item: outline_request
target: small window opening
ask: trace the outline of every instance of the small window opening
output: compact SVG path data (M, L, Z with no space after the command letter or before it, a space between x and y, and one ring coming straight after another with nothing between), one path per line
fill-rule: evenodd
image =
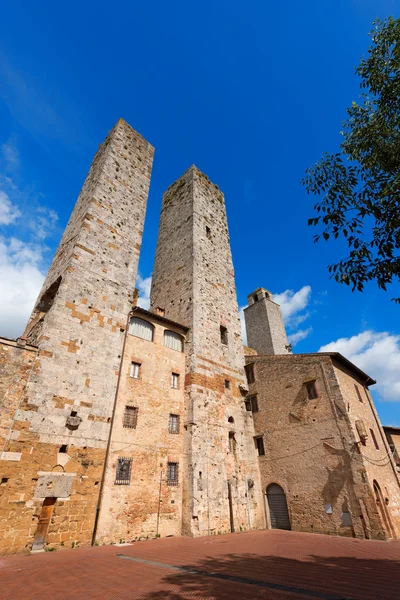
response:
M226 327L222 326L220 326L220 335L221 343L224 345L228 345L228 332Z
M117 466L116 471L116 475L115 484L122 485L129 485L130 483L131 477L132 459L128 458L118 458Z
M225 389L229 389L231 388L231 384L230 380L225 380L224 384L225 388Z
M357 394L358 399L360 402L364 402L363 401L359 388L357 384L354 384L355 389Z
M10 479L6 477L2 477L1 480L0 485L5 486L9 480Z
M255 445L259 456L261 456L265 455L265 452L263 438L261 435L260 437L256 437L254 438L255 442Z
M234 419L231 415L228 419L228 422L233 424L234 423Z
M258 296L259 295L255 294L253 296L253 301L256 302L258 301Z
M252 363L245 366L245 371L248 384L250 384L255 382L254 367L254 363Z
M229 432L229 452L235 454L236 450L236 442L235 433L233 432Z
M36 311L47 313L50 309L53 304L59 288L62 280L61 276L53 283L49 287L44 293L40 299L36 307Z
M208 239L211 239L211 230L207 225L206 227L206 235Z
M71 412L70 416L72 417L76 417L77 415L77 411L71 411Z
M374 431L371 428L370 431L371 437L374 443L376 449L379 450L379 445L376 438Z
M307 398L310 400L316 399L318 398L318 394L317 390L316 383L315 381L310 381L305 384L307 392Z
M128 428L136 428L137 426L138 412L138 408L133 406L125 406L125 409L123 421L123 427Z
M172 373L171 382L171 387L174 389L178 389L179 387L179 374L175 373Z
M179 464L176 462L168 462L167 471L167 485L172 486L177 486L179 482L179 475L178 471L179 469Z
M176 414L170 414L169 417L169 433L175 434L179 434L180 430L180 416Z
M257 397L258 396L254 395L253 396L249 396L245 401L246 410L250 412L258 412L258 404Z
M67 453L68 446L66 445L62 445L59 449L59 453Z
M140 370L141 364L136 362L131 362L130 371L130 377L138 379L140 375Z

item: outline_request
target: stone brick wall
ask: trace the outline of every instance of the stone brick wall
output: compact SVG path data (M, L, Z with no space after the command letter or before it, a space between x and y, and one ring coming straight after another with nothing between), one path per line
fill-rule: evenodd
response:
M265 525L257 462L254 449L252 419L244 409L243 397L239 386L245 386L243 349L241 341L240 324L223 194L194 165L164 193L151 294L151 307L163 307L167 317L182 323L190 328L187 338L185 413L186 428L184 437L185 461L183 516L183 532L190 535L201 535L231 530L231 518L235 529L259 528ZM228 497L228 482L231 490L231 504ZM221 342L221 335L226 336L226 344ZM249 480L254 481L254 486L249 490Z
M100 543L109 543L121 540L126 541L157 536L180 535L182 531L182 486L184 405L185 353L164 346L164 331L169 330L184 336L187 330L177 325L173 325L146 311L137 308L133 315L154 324L154 341L147 341L128 333L125 348L106 471L99 523L96 540ZM131 480L128 486L115 484L117 463L119 457L129 458L132 462ZM124 414L126 405L138 408L136 428L124 427ZM178 485L167 485L167 462L178 462ZM180 416L179 433L169 433L169 414ZM138 378L130 377L130 368L132 361L140 365ZM179 375L179 389L172 388L172 372Z
M259 288L248 296L248 306L244 310L245 321L248 345L262 355L269 354L278 354L280 355L289 353L290 349L279 305L273 301L271 293L263 288Z
M23 399L14 416L12 431L6 439L6 451L22 453L21 461L13 463L8 485L3 491L2 501L4 508L0 515L0 531L5 532L0 544L0 552L13 552L31 549L45 488L49 497L54 496L54 490L70 489L70 495L56 502L47 542L54 545L86 544L90 542L121 359L127 317L132 302L152 165L153 148L125 122L120 120L99 149L64 234L25 332L29 343L39 346L33 371L24 391ZM2 525L9 520L11 510L14 522L8 532ZM13 485L19 488L18 500L14 500ZM58 452L65 445L66 451Z
M271 483L276 483L282 487L286 495L291 523L293 530L382 539L390 536L377 511L370 480L372 473L370 467L358 450L356 437L351 422L358 409L350 388L358 378L354 373L345 373L349 379L345 383L343 367L333 366L331 357L316 354L306 355L264 356L247 356L246 363L254 364L255 382L249 385L251 395L256 393L259 411L253 414L256 433L263 436L266 455L259 458L263 488L265 492ZM382 485L393 485L393 477L387 467L380 468ZM314 380L318 394L316 399L309 399L305 384ZM397 501L397 496L391 486L393 506Z
M362 380L358 378L347 368L338 362L334 360L334 368L347 409L354 437L357 442L358 451L361 455L369 488L368 507L371 514L370 518L374 518L377 522L377 528L382 530L378 537L400 537L400 486L388 443L375 408L369 391ZM381 489L383 498L388 500L382 510L374 494L374 481L376 481ZM359 420L363 422L367 435L364 445L361 441L356 425ZM388 512L388 518L384 519L381 516Z

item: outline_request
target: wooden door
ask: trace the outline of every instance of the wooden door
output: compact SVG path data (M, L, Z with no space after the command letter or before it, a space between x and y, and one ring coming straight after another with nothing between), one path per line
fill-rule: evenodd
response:
M56 498L45 498L42 506L41 513L39 517L38 526L36 531L33 545L32 550L44 548L43 547L46 541L46 539L48 528L52 514L54 505L56 501Z
M291 528L287 504L285 492L278 484L270 484L267 489L267 497L269 509L271 525L271 529L277 529L290 530Z

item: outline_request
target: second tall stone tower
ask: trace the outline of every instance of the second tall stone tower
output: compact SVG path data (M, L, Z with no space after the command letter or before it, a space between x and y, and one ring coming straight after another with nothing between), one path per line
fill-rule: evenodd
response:
M225 531L264 527L264 511L253 437L254 433L251 413L246 412L244 402L246 391L243 348L223 193L193 165L164 195L151 294L151 309L165 309L165 316L189 327L186 351L187 359L185 384L186 388L185 443L183 533L189 535L201 535Z

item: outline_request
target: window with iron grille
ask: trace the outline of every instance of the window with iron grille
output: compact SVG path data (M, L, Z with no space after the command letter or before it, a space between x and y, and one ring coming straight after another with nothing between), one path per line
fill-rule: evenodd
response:
M118 458L116 473L115 484L122 485L129 485L130 483L131 477L132 459L128 458Z
M363 400L358 386L356 385L358 384L354 384L355 389L359 400L361 402L363 402Z
M171 387L175 389L178 389L179 387L179 374L175 373L172 373L171 382Z
M179 474L179 464L176 462L168 462L167 475L167 485L171 485L171 486L175 485L177 486L179 482L178 476Z
M310 400L316 399L318 398L318 394L317 390L316 383L315 381L310 381L305 383L306 388L307 392L307 398Z
M138 412L138 408L133 406L125 406L125 409L123 423L123 427L130 428L136 428L137 424Z
M255 382L254 369L254 363L253 363L245 366L245 370L247 381L250 384Z
M140 363L135 362L131 362L130 371L130 377L135 378L139 378L140 370Z
M174 434L178 434L180 430L180 416L175 414L170 414L169 417L169 432Z
M263 438L261 435L260 437L255 437L254 439L255 441L255 445L259 456L265 455L265 451L264 447Z

